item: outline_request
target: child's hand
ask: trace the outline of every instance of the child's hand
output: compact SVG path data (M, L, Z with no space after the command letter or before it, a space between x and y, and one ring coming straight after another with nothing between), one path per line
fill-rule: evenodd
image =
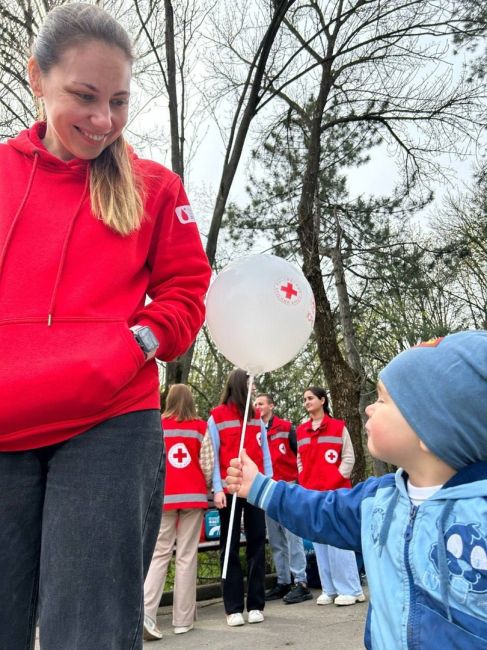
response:
M231 460L227 473L226 480L228 491L232 493L238 493L238 497L247 497L254 479L258 473L257 465L253 462L244 449L243 449L240 456L240 459L236 458Z
M225 507L226 507L227 503L226 496L224 492L225 491L219 491L214 494L214 503L217 509L221 509Z

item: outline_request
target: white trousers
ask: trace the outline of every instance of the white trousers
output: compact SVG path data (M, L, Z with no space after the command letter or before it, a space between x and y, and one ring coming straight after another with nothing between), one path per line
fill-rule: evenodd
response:
M329 545L313 542L322 588L328 595L360 595L362 591L355 555L353 551L340 549Z

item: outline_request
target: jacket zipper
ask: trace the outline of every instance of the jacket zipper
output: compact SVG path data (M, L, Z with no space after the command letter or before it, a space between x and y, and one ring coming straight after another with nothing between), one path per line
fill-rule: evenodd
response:
M416 608L411 605L414 603L414 583L413 576L409 559L409 548L413 533L413 529L418 508L418 506L412 505L409 515L409 519L405 534L404 560L409 583L409 609L407 627L407 646L409 650L413 650L413 636L415 629L415 618Z

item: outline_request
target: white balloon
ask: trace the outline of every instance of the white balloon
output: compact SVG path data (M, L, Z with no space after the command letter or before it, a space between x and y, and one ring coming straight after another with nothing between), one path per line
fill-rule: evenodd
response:
M274 370L291 361L307 341L313 328L315 313L315 301L310 285L300 270L292 264L281 258L267 254L257 254L242 258L227 266L216 278L211 285L206 299L206 323L211 336L218 349L229 361L253 375Z

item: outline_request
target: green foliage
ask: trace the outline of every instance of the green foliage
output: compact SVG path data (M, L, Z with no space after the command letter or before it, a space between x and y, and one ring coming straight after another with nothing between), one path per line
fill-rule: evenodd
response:
M303 392L309 385L325 385L322 369L317 356L314 337L311 337L310 341L295 359L281 368L271 373L265 373L257 378L256 385L258 392L271 393L276 405L276 414L297 424L307 417L303 407Z
M466 326L461 313L446 289L452 273L442 264L433 263L434 255L426 247L428 243L425 238L419 243L417 234L411 233L409 242L374 251L366 261L368 268L374 268L373 283L368 278L357 283L357 289L361 294L361 300L354 303L354 320L357 325L357 338L360 343L361 357L368 376L373 384L379 370L396 354L419 341L441 336Z
M462 29L454 36L454 42L459 46L466 46L468 50L476 55L471 66L472 77L478 76L480 79L484 79L486 75L487 57L487 50L485 38L487 31L487 5L484 0L462 0L459 4L459 12L463 19Z
M482 168L476 175L476 184L468 191L448 198L437 215L434 224L437 234L438 244L433 252L434 258L433 265L442 267L450 279L447 289L450 300L456 304L459 313L463 314L467 326L471 327L487 329L487 181L486 168Z
M398 351L398 340L403 347L429 335L435 327L424 322L426 309L422 308L423 319L406 319L401 301L412 292L421 296L427 284L423 274L424 252L412 243L413 234L406 232L405 225L412 214L431 200L431 195L414 199L410 195L411 188L398 187L393 196L349 199L344 168L364 164L368 159L370 148L378 144L376 133L365 123L352 128L340 125L328 131L322 143L323 153L316 201L316 231L320 244L323 278L331 278L327 282L329 299L337 310L338 303L332 288L332 259L338 248L344 265L355 331L368 374L372 375ZM232 204L226 214L226 224L233 239L247 237L250 246L258 230L270 241L276 254L299 260L297 205L301 191L307 133L306 124L296 119L291 123L281 124L269 133L262 148L253 152L254 160L267 171L265 176L251 175L248 190L250 197L249 205L241 210ZM302 390L310 383L324 383L322 372L317 360L315 344L311 341L305 356L304 373L302 363L292 364L284 376L263 379L262 384L268 392L276 393L278 405L286 405L289 418L299 422L302 415L300 404ZM342 325L336 312L336 328L339 333ZM385 339L388 346L384 349L380 343ZM379 344L376 352L371 342ZM299 396L290 399L289 393Z
M255 384L257 392L269 392L274 396L279 414L283 417L297 423L301 421L305 413L302 407L302 393L309 384L319 384L323 385L324 381L320 364L316 354L315 338L311 337L310 341L294 360L281 368L271 373L265 373L256 378ZM207 419L210 410L220 402L220 398L227 375L233 367L216 349L208 333L207 328L203 328L198 338L188 384L192 390L200 417ZM260 341L256 341L257 347Z
M228 374L234 367L216 348L205 325L200 333L196 343L188 384L192 390L200 418L208 419L210 410L220 403L221 394Z
M205 551L198 552L197 585L211 584L220 581L220 550ZM174 586L175 570L175 560L174 555L169 566L164 590L165 592L173 590ZM266 574L271 573L273 569L272 560L272 554L269 546L267 543L265 548L266 562ZM245 548L240 548L240 560L244 574L246 574L247 568L246 553Z
M255 170L250 176L247 189L251 201L244 209L229 203L224 222L232 242L244 240L250 248L255 240L256 231L261 232L272 244L274 253L286 258L298 256L299 248L297 233L297 209L302 190L302 184L306 163L306 149L309 136L307 124L299 119L281 121L271 129L265 138L262 147L252 152ZM360 166L369 161L369 150L381 142L377 133L366 124L350 125L339 124L325 132L321 144L323 151L318 194L316 198L316 211L320 220L320 240L325 250L333 246L336 237L333 222L336 209L347 216L351 224L357 224L357 215L361 215L359 227L374 242L380 229L377 225L377 214L391 214L400 207L403 197L399 194L391 198L365 199L361 197L353 201L349 199L346 184L346 175L340 171L346 167ZM332 115L326 114L324 121L333 119Z
M220 578L220 568L219 559L220 553L217 549L210 551L205 551L198 553L197 585L201 585L218 582ZM173 590L174 586L175 572L175 557L173 556L169 565L164 590L165 592Z

